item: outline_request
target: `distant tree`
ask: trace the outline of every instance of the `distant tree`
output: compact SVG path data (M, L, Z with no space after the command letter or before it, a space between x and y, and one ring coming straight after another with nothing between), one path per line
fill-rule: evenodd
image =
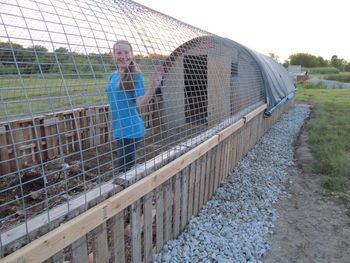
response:
M323 58L324 57L319 56L316 58L318 62L318 67L324 67L329 66L328 61Z
M345 71L345 66L346 68L347 63L344 59L340 58L339 59L337 55L333 55L331 58L330 63L332 66L340 70L341 71Z
M344 71L349 72L350 72L350 62L349 61L346 65L345 64Z
M274 53L269 53L269 57L276 61L277 62L279 62L279 56Z
M283 64L284 67L287 68L288 68L289 64L290 66L290 61L289 60L285 60Z
M320 66L318 58L316 56L306 53L297 53L289 56L290 64L293 65L300 65L303 67L318 67Z

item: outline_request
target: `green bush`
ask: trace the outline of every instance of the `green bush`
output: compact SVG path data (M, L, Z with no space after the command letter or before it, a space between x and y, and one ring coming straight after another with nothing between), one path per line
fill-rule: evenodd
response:
M341 82L350 83L350 73L346 72L341 72L343 73L335 74L330 74L325 76L324 79L331 80L333 80Z
M303 71L307 71L311 74L326 74L339 73L339 70L337 68L333 67L322 67L306 68L307 67L303 68Z

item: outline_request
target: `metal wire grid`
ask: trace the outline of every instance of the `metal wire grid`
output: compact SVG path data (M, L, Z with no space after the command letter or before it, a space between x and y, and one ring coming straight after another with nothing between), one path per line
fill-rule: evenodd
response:
M161 62L166 70L163 80L146 109L140 111L148 132L137 149L136 164L144 170L152 165L156 166L176 157L176 149L191 148L225 120L238 118L251 107L264 102L263 82L259 68L248 52L232 41L223 39L130 1L92 0L65 1L37 0L0 0L0 27L0 120L0 133L1 173L0 177L1 225L2 232L21 223L28 238L34 223L30 221L40 215L50 228L55 227L52 209L63 206L66 212L76 209L77 196L81 198L78 203L87 209L92 196L98 196L110 189L116 188L116 184L105 185L116 177L128 179L127 174L116 174L117 169L116 144L110 137L111 127L111 114L104 89L110 74L117 69L110 50L117 39L125 39L133 46L135 58L144 76L146 90L149 85L155 64ZM136 178L141 169L133 169L130 173ZM1 235L1 252L7 243Z

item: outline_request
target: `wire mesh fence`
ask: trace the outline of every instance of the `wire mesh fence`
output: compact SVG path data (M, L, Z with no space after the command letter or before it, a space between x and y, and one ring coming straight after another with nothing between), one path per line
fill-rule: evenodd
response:
M93 0L68 1L64 0L0 0L0 171L1 233L14 229L28 237L40 222L48 225L48 230L56 226L56 221L78 208L86 210L97 197L106 196L145 176L199 143L212 134L230 124L251 110L264 103L264 83L259 67L248 51L238 44L186 24L131 1ZM2 234L0 240L1 249L13 240Z

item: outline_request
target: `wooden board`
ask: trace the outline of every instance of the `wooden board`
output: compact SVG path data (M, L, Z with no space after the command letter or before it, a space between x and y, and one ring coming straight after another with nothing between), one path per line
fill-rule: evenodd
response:
M188 216L188 204L189 188L189 184L190 168L188 167L183 170L181 180L181 223L180 230L183 231L189 219Z
M114 262L118 262L122 263L125 262L125 245L124 232L125 228L124 221L124 213L123 211L118 213L118 214L111 218L111 225L112 246L112 261Z
M150 192L143 197L143 216L144 222L143 227L144 225L143 232L143 241L144 255L144 259L143 261L147 263L152 261L153 236L152 225L153 218L152 217L152 204L153 192Z
M132 262L136 263L141 262L142 255L141 254L141 204L140 200L136 200L131 206L131 251L131 255ZM104 262L106 261L102 261L100 262Z

